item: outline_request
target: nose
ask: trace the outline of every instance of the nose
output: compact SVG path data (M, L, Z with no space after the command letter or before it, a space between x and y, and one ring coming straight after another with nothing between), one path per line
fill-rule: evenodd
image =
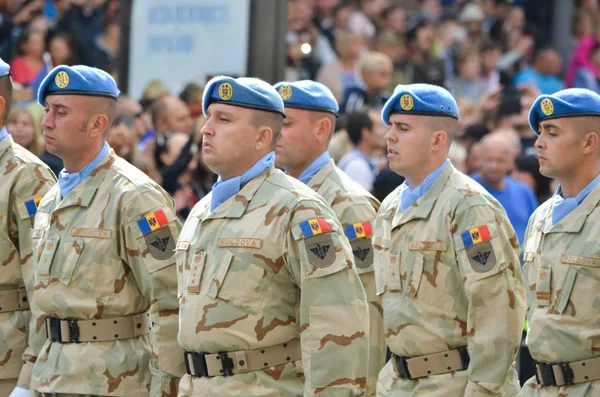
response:
M537 138L534 144L534 147L537 149L542 149L543 145L543 143L542 134L540 133Z
M212 127L212 122L210 118L208 119L207 119L200 131L202 135L214 135L214 130Z
M44 113L41 121L41 125L43 129L50 129L54 127L54 120L52 116L50 111Z

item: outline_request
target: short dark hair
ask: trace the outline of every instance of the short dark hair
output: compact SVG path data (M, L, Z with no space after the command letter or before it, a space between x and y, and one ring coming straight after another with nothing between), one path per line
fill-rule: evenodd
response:
M356 146L361 142L362 138L362 132L364 128L372 130L373 126L373 122L369 116L368 111L363 109L359 109L348 114L346 118L346 127L347 133L352 143Z
M252 122L254 127L257 128L263 126L268 126L272 130L273 134L272 142L273 144L273 149L276 147L278 138L283 126L283 115L273 112L257 110L253 112Z
M2 118L2 125L4 126L8 117L8 115L11 109L12 104L12 100L13 88L11 79L10 75L8 75L0 78L0 94L5 100L5 112Z

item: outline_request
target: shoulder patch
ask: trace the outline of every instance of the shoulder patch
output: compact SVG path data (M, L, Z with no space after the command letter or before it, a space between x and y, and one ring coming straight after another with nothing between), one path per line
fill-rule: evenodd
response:
M309 237L305 241L309 262L314 266L318 268L326 268L334 263L336 256L335 248L331 234L327 233Z
M355 261L356 266L361 269L365 269L369 267L373 264L374 255L371 238L362 238L351 241L351 246Z
M150 233L167 225L168 221L162 209L153 213L149 214L144 217L140 218L137 222L139 228L141 232L144 236Z
M487 225L482 225L484 226L475 227L461 233L461 235L465 248L482 243L491 239L491 236Z
M24 203L26 211L28 216L31 217L35 216L40 203L44 196L39 196L39 197L29 200Z
M172 257L175 247L175 242L169 227L163 227L144 235L144 236L150 252L153 257L158 260L166 260Z
M304 221L299 224L300 230L301 228L302 233L305 238L318 235L324 233L330 232L331 230L329 224L325 218L316 218L310 220Z
M372 236L372 228L371 223L367 221L368 222L362 222L349 225L345 226L344 229L346 235L349 241L352 241L356 239L366 238Z
M490 241L484 241L483 243L472 245L466 248L466 253L469 259L469 262L473 270L478 273L485 273L493 269L496 263L496 257L492 246Z

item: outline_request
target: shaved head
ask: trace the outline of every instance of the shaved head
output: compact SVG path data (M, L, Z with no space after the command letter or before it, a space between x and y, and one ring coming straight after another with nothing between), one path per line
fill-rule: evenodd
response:
M11 79L10 75L0 78L0 97L4 98L4 113L0 115L0 122L1 122L0 126L4 126L8 117L12 104L12 98L13 88Z
M446 132L447 136L447 140L448 150L450 146L456 135L458 120L452 117L434 116L436 117L427 117L427 123L432 133L436 132L441 130Z

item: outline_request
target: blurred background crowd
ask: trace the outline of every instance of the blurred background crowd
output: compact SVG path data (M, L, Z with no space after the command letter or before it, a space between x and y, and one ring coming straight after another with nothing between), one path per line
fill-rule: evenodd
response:
M475 178L503 204L522 242L527 220L537 205L550 197L555 189L554 182L540 175L534 146L535 136L526 122L530 105L540 93L552 93L567 87L582 87L600 92L600 37L598 0L572 0L576 9L571 25L570 49L560 51L550 46L548 16L544 1L509 0L288 0L285 80L313 79L328 86L339 101L341 111L329 152L342 169L381 200L403 181L387 168L385 135L387 128L380 120L380 109L397 84L428 83L444 86L456 97L460 112L459 136L450 151L450 157L456 167ZM44 76L57 64L86 64L106 70L117 79L121 27L119 18L120 0L0 0L0 57L9 63L16 90L13 108L6 127L16 141L40 157L58 174L62 166L60 160L45 151L39 124L43 109L35 101L35 93ZM192 81L180 92L170 92L163 80L149 81L140 99L121 95L118 101L118 116L108 136L109 143L117 153L158 181L175 199L179 216L184 220L192 206L210 191L216 177L203 165L198 145L201 139L203 81Z

